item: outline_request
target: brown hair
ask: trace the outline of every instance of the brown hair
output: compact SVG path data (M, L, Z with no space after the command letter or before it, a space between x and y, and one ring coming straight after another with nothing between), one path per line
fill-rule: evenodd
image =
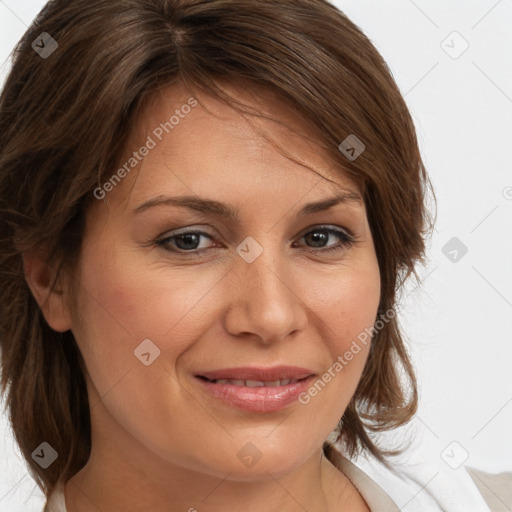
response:
M243 80L275 93L288 102L318 133L317 141L332 158L363 185L365 203L382 279L379 316L394 309L397 291L414 270L417 261L424 262L424 238L429 214L424 203L427 185L432 188L422 161L411 116L387 65L367 37L346 16L325 0L68 0L52 0L44 8L13 50L13 65L0 99L0 336L2 352L1 384L14 434L36 482L47 495L81 469L87 461L91 446L90 414L84 375L85 365L71 331L59 333L49 328L24 278L22 255L26 251L41 250L57 274L77 268L87 209L94 199L93 190L113 175L139 112L155 92L180 81L230 102L215 80ZM351 455L364 448L386 464L385 456L398 452L381 450L371 439L371 432L393 428L409 421L416 412L418 398L415 376L395 317L373 336L368 360L356 391L339 424L341 438ZM60 454L48 469L42 469L30 455L45 440ZM352 133L367 146L358 159L348 159L337 146ZM59 43L55 52L43 59L31 45L42 32L47 32ZM325 442L324 453L332 459L332 446Z

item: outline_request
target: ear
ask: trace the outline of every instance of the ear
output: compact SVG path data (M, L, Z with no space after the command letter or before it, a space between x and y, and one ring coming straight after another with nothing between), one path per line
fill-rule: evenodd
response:
M60 332L64 332L72 328L72 319L66 299L68 295L60 286L60 278L57 282L53 290L51 290L51 286L55 278L55 271L47 262L45 253L41 251L37 252L23 253L23 266L26 281L49 326L56 331Z

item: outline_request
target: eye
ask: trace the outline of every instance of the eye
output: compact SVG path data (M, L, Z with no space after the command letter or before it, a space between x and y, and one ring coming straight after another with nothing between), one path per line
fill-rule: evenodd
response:
M318 226L302 235L301 239L305 239L309 246L316 249L315 252L324 252L345 249L356 242L356 238L352 235L342 229L331 226ZM199 254L215 247L215 244L209 247L202 244L202 240L208 240L213 241L213 236L203 231L195 231L191 230L176 233L170 236L166 236L155 241L155 244L170 252L191 255ZM338 238L338 242L333 244L328 244L329 240ZM296 248L296 243L292 244Z
M200 247L202 238L213 240L213 237L207 233L200 231L188 231L175 234L156 241L156 244L163 247L167 250L177 252L202 252L206 250L210 247Z
M306 240L310 245L310 247L319 248L318 251L323 252L344 249L354 244L356 240L354 236L341 229L330 226L319 226L306 232L301 238ZM327 246L329 240L333 238L338 238L339 242Z

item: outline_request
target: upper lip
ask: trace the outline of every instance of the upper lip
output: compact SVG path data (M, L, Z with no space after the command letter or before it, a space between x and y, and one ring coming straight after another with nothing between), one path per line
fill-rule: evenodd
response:
M262 381L275 381L283 379L290 379L299 380L314 375L314 372L306 368L301 367L280 365L268 368L260 367L247 367L227 368L211 371L207 371L196 374L197 376L201 376L211 380L224 379L251 380Z

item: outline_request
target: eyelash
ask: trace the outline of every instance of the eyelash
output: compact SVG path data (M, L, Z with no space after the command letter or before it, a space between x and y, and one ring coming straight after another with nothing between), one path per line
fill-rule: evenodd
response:
M304 233L300 238L303 238L312 233L319 232L325 232L336 236L340 238L341 242L330 247L326 248L312 248L314 252L324 253L334 251L339 251L350 247L358 240L355 236L343 230L331 227L319 226ZM204 236L213 241L213 237L207 233L202 231L193 231L191 230L182 232L163 238L157 239L154 243L158 246L169 252L190 256L200 255L204 252L216 247L210 247L203 249L187 250L172 248L169 245L169 241L174 240L179 237L190 234Z

